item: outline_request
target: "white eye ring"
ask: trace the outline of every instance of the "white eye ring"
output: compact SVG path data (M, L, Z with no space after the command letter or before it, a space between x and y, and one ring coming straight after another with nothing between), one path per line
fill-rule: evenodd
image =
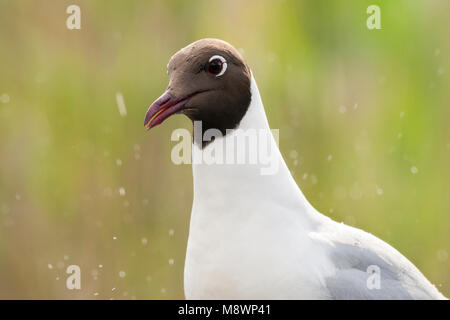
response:
M208 62L210 62L216 59L219 59L222 63L222 69L220 73L215 76L217 77L222 76L225 72L227 69L227 63L226 59L219 55L215 55L211 57Z

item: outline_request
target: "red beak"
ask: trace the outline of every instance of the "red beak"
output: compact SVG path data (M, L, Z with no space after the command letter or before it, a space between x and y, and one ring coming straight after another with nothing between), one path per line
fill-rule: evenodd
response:
M145 118L144 126L149 130L154 127L162 123L166 119L172 115L180 111L193 95L191 95L182 99L178 99L173 96L166 90L155 102L152 103L147 112Z

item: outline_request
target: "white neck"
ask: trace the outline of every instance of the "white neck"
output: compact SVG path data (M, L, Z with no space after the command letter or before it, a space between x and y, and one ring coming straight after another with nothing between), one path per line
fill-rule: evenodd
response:
M310 243L309 234L319 226L323 216L316 212L307 201L295 182L281 155L274 138L271 133L256 83L252 76L250 106L237 129L214 141L202 149L195 142L193 149L194 196L185 266L185 291L187 299L212 298L252 298L297 297L289 290L279 284L285 283L286 275L297 274L299 255L306 252ZM195 159L207 155L216 147L233 139L243 131L252 130L265 130L269 143L268 148L278 162L278 169L271 175L260 174L265 164L216 164L196 163ZM293 252L294 264L278 263L286 259L285 251L280 248ZM277 279L269 286L271 290L261 290L259 285L269 279ZM307 296L312 293L301 288L309 286L300 286L301 296ZM271 293L274 287L279 287L279 291L274 297ZM307 277L311 274L308 269L303 268Z
M250 202L263 197L276 201L285 205L299 208L306 215L310 215L315 211L308 202L298 187L289 170L280 152L272 134L270 134L267 148L273 152L272 158L278 162L278 169L275 174L267 175L260 174L268 164L259 163L253 164L217 164L193 163L194 197L194 207L202 204L204 210L211 211L215 208L204 208L205 205L218 206L225 204L230 207L239 198L239 205L246 205L242 203L246 198ZM250 129L270 131L270 129L256 82L252 75L251 90L251 102L245 115L236 129L246 130ZM223 143L230 139L236 140L236 136L240 130L234 130L223 137L212 142L202 150L197 144L193 144L193 158L201 159L203 153L208 152L210 148L214 148L214 144Z

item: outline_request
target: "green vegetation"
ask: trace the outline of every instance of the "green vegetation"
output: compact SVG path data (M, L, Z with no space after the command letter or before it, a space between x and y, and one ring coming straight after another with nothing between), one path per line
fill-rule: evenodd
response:
M450 65L450 2L445 0L352 1L110 1L0 0L0 298L183 298L183 269L192 197L191 166L176 166L170 161L171 131L180 127L191 128L190 121L177 115L149 133L144 132L143 121L148 105L161 94L167 85L166 65L171 55L182 47L200 38L215 37L226 40L241 50L257 80L271 126L280 129L280 148L300 187L315 207L332 218L366 230L388 242L410 259L445 295L450 296ZM82 289L70 291L65 288L66 266L78 264L82 271ZM67 30L66 25L66 7L74 2L82 8L81 30ZM381 7L381 30L368 30L366 26L366 7L375 3ZM121 117L116 102L116 92L123 93L128 115Z

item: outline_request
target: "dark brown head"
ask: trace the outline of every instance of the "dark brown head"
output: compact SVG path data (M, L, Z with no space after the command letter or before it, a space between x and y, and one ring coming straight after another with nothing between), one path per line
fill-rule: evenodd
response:
M224 135L227 129L234 129L239 123L247 111L251 98L250 88L251 82L251 75L248 67L238 51L229 44L221 40L213 39L201 39L180 50L171 58L167 67L170 80L167 90L148 109L145 119L145 125L148 130L158 125L174 113L183 113L193 121L202 121L202 131L212 128L219 129Z

